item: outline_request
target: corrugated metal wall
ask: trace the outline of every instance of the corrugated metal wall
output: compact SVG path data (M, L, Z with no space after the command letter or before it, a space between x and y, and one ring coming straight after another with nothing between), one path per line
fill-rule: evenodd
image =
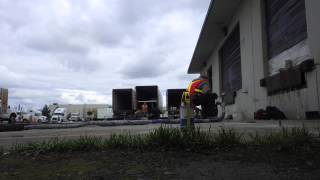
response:
M305 0L265 0L266 12L267 41L268 45L268 55L269 59L270 59L284 51L292 47L307 38L306 12L305 5Z
M222 81L221 83L222 87L222 91L226 93L227 95L229 94L233 94L233 92L238 90L242 88L241 62L240 41L240 31L239 24L238 24L229 36L222 47L220 51L221 63L221 67Z

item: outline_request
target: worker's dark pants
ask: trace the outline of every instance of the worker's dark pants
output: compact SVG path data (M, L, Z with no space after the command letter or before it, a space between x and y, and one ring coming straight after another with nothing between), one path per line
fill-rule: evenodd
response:
M217 116L218 110L217 112L217 107L215 103L215 101L217 98L216 94L212 93L209 93L205 94L195 94L191 96L191 102L193 106L201 106L202 112L201 110L202 118L215 117Z

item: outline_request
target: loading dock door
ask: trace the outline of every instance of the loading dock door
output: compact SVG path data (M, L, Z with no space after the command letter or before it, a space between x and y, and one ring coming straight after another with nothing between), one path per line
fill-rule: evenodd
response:
M211 67L207 70L207 74L209 82L209 87L212 92L213 83L212 76L212 65L209 66Z
M221 63L221 89L226 95L227 96L233 96L234 92L242 88L241 64L240 42L240 32L239 25L237 25L229 36L226 40L220 51ZM235 103L233 102L229 102L229 104L231 103Z

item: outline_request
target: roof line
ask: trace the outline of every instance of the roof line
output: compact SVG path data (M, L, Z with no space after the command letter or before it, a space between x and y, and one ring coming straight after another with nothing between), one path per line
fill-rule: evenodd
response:
M211 10L213 7L214 0L211 0L209 7L207 11L205 19L203 24L201 28L200 34L198 38L198 39L193 55L188 69L188 73L190 72L191 64L193 61L195 54L195 53L199 47L198 48L200 39L201 38L203 34L204 28L205 25L208 20L209 15L211 11Z

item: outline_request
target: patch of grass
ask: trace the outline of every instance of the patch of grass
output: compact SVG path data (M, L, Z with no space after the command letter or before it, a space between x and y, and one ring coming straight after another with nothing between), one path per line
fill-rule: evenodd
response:
M114 134L110 136L110 138L104 140L103 145L102 147L107 148L142 148L146 146L146 140L144 135L140 135L122 134Z
M188 129L184 129L180 130L179 128L160 127L154 131L149 134L147 134L145 138L146 138L147 143L150 144L155 147L174 148L201 148L199 147L206 148L212 146L213 142L212 133L210 132L205 132L200 130L200 128Z
M103 141L101 137L95 137L83 136L78 139L72 140L55 138L47 141L40 142L36 142L25 144L16 144L12 147L10 151L19 153L24 152L55 152L76 151L85 151L97 149L101 149L103 146Z
M236 132L234 129L230 129L222 128L218 130L218 132L214 137L214 141L217 145L224 146L232 146L239 145L243 143L243 134L241 133Z
M33 152L56 152L79 151L104 150L110 148L124 148L141 150L150 149L185 149L187 148L192 150L213 148L218 147L227 148L252 145L264 147L279 148L282 150L290 150L302 147L311 142L314 137L311 135L305 127L299 128L283 128L279 131L264 135L257 133L249 135L249 138L245 139L243 134L231 129L221 128L216 132L210 131L201 131L201 128L187 129L172 128L165 126L161 126L161 127L145 135L119 134L112 134L109 138L103 139L100 137L91 137L85 136L78 139L60 139L56 138L51 140L38 143L21 144L17 144L12 147L11 152L18 153Z
M265 146L272 147L276 147L279 149L293 149L293 150L299 147L303 147L305 145L310 143L314 137L304 126L301 128L296 128L298 127L291 128L287 128L283 127L280 131L276 132L274 132L264 135L262 135L257 132L254 134L249 134L250 138L248 142L246 143L252 145Z

